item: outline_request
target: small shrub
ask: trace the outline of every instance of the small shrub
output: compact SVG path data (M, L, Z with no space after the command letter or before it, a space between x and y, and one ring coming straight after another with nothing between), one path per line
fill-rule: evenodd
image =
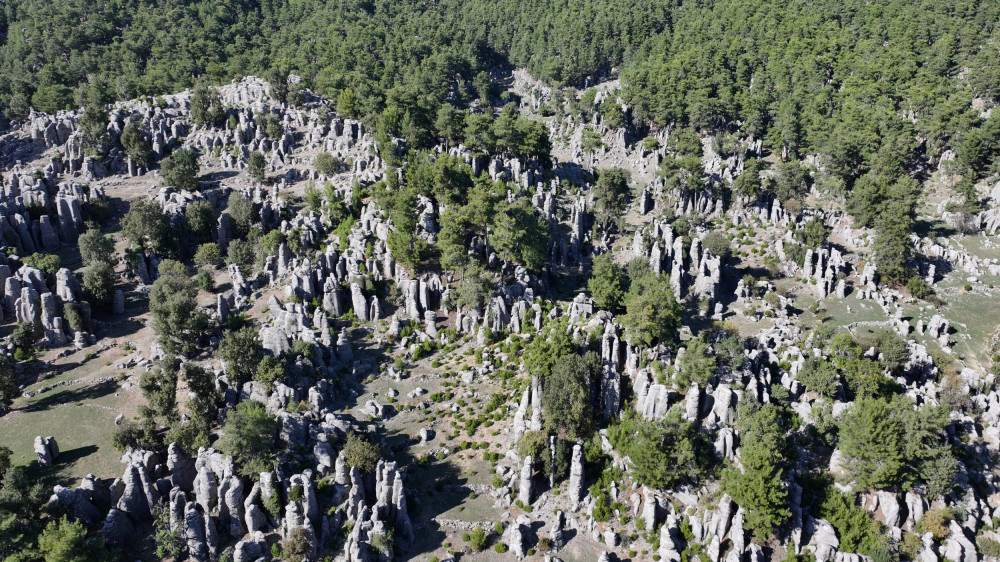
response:
M921 534L930 532L936 540L942 540L950 534L949 523L955 519L955 513L952 508L946 507L940 509L930 510L925 513L923 518L917 523L916 528L917 532Z
M392 529L383 534L376 534L371 537L370 544L384 555L388 555L392 552L394 545L394 539Z
M469 535L469 539L467 539L471 548L476 551L481 551L486 548L487 540L487 536L485 532L482 528L476 527Z
M979 535L976 540L978 549L981 556L988 558L996 558L1000 557L1000 542L985 536Z
M215 282L214 278L210 272L206 270L200 270L195 276L195 283L199 289L207 292L211 292L215 290Z
M933 294L932 290L925 280L919 277L912 277L907 281L906 286L907 289L914 298L925 300Z

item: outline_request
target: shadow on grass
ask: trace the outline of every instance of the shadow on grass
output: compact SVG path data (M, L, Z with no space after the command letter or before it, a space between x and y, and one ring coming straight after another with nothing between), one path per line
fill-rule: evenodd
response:
M86 445L65 451L61 451L57 459L55 468L59 468L60 465L72 464L98 451L99 447L96 445Z
M414 525L414 542L403 549L402 560L411 560L436 550L445 540L446 532L435 519L450 510L462 504L472 491L466 485L468 480L453 463L447 460L432 461L410 465L406 472L405 483L412 493L408 510Z
M919 219L914 221L912 229L915 234L922 237L929 236L932 230L936 236L945 237L955 236L957 232L953 227L942 221L929 221L925 219Z
M128 338L143 328L145 324L139 318L148 312L148 296L134 290L134 285L128 285L120 288L125 289L125 310L123 314L116 315L107 310L102 310L93 317L104 324L97 331L101 338Z
M77 387L65 387L50 391L31 403L20 409L25 412L36 412L43 411L58 405L96 399L106 396L115 392L117 385L113 380L85 386L81 384Z
M30 462L25 468L32 481L40 483L47 489L51 488L57 484L70 487L78 486L79 482L67 473L75 463L95 453L100 449L97 445L87 445L65 451L61 451L52 467L43 467L36 461Z
M401 466L409 466L414 465L419 460L411 453L411 447L415 441L408 434L398 431L392 431L382 435L382 440L385 449L391 459L396 461Z
M54 466L48 469L50 472L48 479L53 485L57 483L69 487L77 487L80 483L72 473L76 463L85 459L91 455L97 453L100 447L96 445L86 445L66 451L61 451Z

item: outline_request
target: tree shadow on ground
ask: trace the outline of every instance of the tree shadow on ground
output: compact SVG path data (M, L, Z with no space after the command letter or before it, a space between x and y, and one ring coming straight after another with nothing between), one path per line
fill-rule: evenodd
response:
M957 233L955 229L943 221L931 221L924 219L918 219L913 222L912 230L918 237L925 237L929 235L932 230L940 237L948 237L953 236Z
M50 391L20 410L27 412L37 412L46 410L58 405L97 399L114 393L117 388L117 383L113 381L106 381L95 384L87 385L70 386Z
M414 439L410 436L400 431L392 431L384 434L381 439L386 453L388 453L389 458L397 462L399 466L411 466L416 464L418 460L412 453L411 447L414 443Z
M62 363L55 365L47 365L46 362L33 360L32 361L20 363L22 372L18 373L19 383L26 387L77 368L81 366L83 362L77 361ZM43 374L48 376L43 378Z

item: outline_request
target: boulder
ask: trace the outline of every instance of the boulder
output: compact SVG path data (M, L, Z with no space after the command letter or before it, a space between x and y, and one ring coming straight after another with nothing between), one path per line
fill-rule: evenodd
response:
M135 528L129 516L124 512L116 508L112 508L108 513L101 531L101 535L111 546L120 547L124 545L135 536Z

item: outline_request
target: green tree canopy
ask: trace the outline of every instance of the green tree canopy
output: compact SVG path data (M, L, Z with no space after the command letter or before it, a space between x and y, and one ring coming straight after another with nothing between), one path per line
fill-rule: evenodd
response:
M246 476L253 476L271 469L275 456L275 446L279 424L273 417L266 412L264 405L256 401L251 400L240 403L227 413L221 436L215 445L226 454L232 456L240 473Z
M253 202L241 193L232 193L228 199L227 209L233 223L233 236L240 239L246 238L250 231L251 227L255 222L255 211Z
M885 488L900 484L905 461L902 439L903 435L903 425L897 411L891 403L879 398L861 398L855 401L849 409L841 415L838 425L840 439L839 446L844 456L844 469L848 476L864 487Z
M183 270L183 266L165 259L160 266L160 276L152 285L149 295L150 310L154 322L153 326L159 342L165 351L174 354L184 354L194 350L199 339L207 326L207 318L203 312L198 309L197 296L198 290L194 282ZM176 264L181 267L171 267Z
M210 202L206 200L196 200L188 204L185 209L185 221L190 232L197 243L205 243L211 240L212 233L218 222L218 216Z
M348 466L358 468L363 474L371 474L375 472L379 460L381 460L381 450L377 445L367 438L357 433L352 432L348 434L343 450L343 453Z
M632 280L629 292L625 299L626 314L622 319L622 323L625 328L627 340L634 345L650 346L655 342L666 343L673 340L680 325L682 307L677 301L669 284L669 278L665 275L655 275L650 271Z
M838 420L839 445L844 457L843 467L847 477L864 487L909 489L918 482L924 482L932 496L947 494L953 488L956 469L955 459L948 444L944 429L948 423L948 411L945 406L915 408L910 398L896 395L893 399L860 397Z
M604 309L615 310L622 306L628 286L628 279L623 269L613 261L610 254L603 254L594 258L591 277L588 281L588 288L597 306Z
M821 358L809 357L803 366L799 371L796 378L805 385L808 390L818 393L828 398L834 398L839 390L838 372L836 367L833 363Z
M321 152L315 156L313 165L317 172L323 175L328 176L334 175L339 169L341 165L341 161L328 152Z
M257 150L250 153L248 161L247 169L249 176L259 182L264 180L266 173L266 160L263 154Z
M204 85L198 85L193 89L190 105L191 119L196 125L206 127L220 127L224 124L226 116L224 107L215 89Z
M701 337L691 339L685 343L684 353L678 357L678 370L676 380L677 387L682 390L695 383L702 387L706 386L710 378L714 376L718 363L716 356L711 352L707 343Z
M97 228L92 228L81 234L78 240L78 245L82 261L85 266L89 266L99 263L112 263L114 252L114 242L109 236L103 235Z
M740 402L736 424L740 435L740 460L743 470L732 468L726 470L723 475L723 487L746 512L744 525L758 540L767 540L774 529L784 524L792 516L788 506L788 492L783 481L783 473L787 466L788 460L786 452L788 448L783 428L784 424L777 407L772 404L760 404L752 399Z
M683 421L679 410L674 408L665 417L656 421L645 420L630 412L625 415L620 423L609 428L609 438L616 449L628 457L634 477L643 485L659 489L667 489L683 483L693 481L704 472L703 447L698 442L697 429L689 422Z
M519 263L532 272L539 273L546 262L549 246L549 231L547 222L526 199L520 198L511 203L501 203L490 227L493 232L491 243L504 258Z
M182 189L191 190L197 189L200 166L197 153L191 149L178 149L160 163L160 174L165 185Z
M106 305L111 303L114 295L115 287L114 269L110 262L101 261L97 261L87 267L83 274L82 288L88 297L89 301L95 304Z
M38 541L38 549L46 562L82 562L108 560L112 558L104 549L103 540L87 541L87 530L81 522L71 521L64 514L61 519L51 521L40 535Z
M0 413L6 413L10 408L15 398L20 395L20 391L18 383L18 378L10 360L5 354L0 357ZM0 476L6 471L6 467L0 461Z
M139 385L147 404L140 407L140 412L143 417L152 420L158 417L165 419L169 423L176 422L179 418L176 395L178 378L175 358L169 356L158 361L150 371L143 373L140 378Z
M522 359L522 363L529 373L544 379L548 377L554 368L558 358L574 353L575 349L571 338L567 331L567 322L564 318L552 323L545 329L537 334L526 348Z
M731 251L731 246L728 237L723 233L717 230L713 230L706 235L702 240L703 247L713 255L720 258L724 262L730 257Z
M178 250L176 233L172 230L169 218L155 201L143 200L136 200L131 202L129 210L121 220L122 233L133 245L150 249L160 254L168 257L176 254Z
M627 170L620 168L611 168L598 171L598 178L593 188L595 203L594 212L598 221L605 224L620 222L631 199L631 189L629 185L631 178L631 173Z
M545 425L545 429L550 433L572 441L589 439L596 427L591 389L594 380L598 380L601 374L601 359L592 351L585 356L574 354L558 357L549 375L542 383L542 401Z
M148 141L136 123L130 122L124 127L121 137L121 143L128 157L138 166L145 167L149 165L151 154L151 147Z
M55 275L57 271L61 268L61 259L58 254L34 253L21 259L26 264L39 270L47 276Z
M252 378L263 356L263 349L256 330L249 326L236 330L229 330L225 332L219 344L218 352L224 363L226 372L233 384L240 385Z

